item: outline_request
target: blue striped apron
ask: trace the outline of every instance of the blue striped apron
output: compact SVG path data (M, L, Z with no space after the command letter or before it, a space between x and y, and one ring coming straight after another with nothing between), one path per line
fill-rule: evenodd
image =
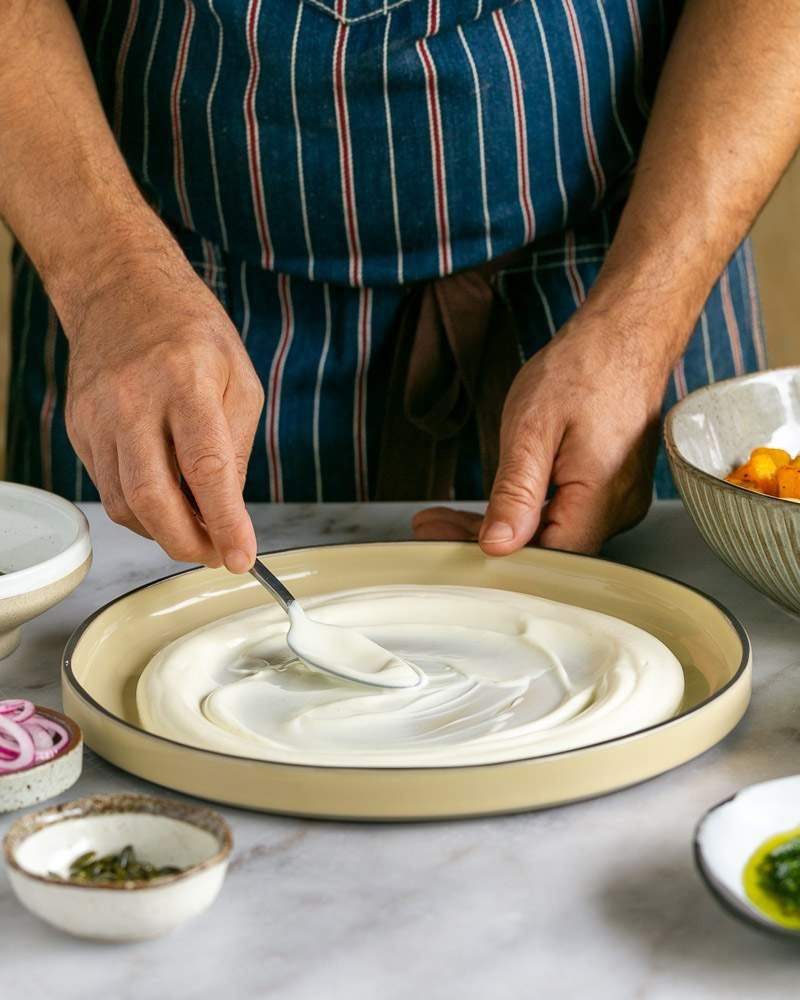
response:
M411 286L527 247L523 259L499 275L499 290L515 313L522 357L537 352L580 305L603 263L643 136L656 84L681 6L664 0L105 0L70 0L104 106L131 171L203 280L213 289L234 321L265 387L266 401L244 491L248 500L364 500L373 495L396 321ZM98 494L69 445L64 425L67 343L37 276L21 250L14 257L13 344L9 454L10 476L81 500ZM765 366L763 335L750 245L742 244L715 287L668 388L665 406L699 385ZM455 485L456 498L480 497L482 489L475 446L468 440L461 452ZM662 453L655 478L659 495L671 495L672 486Z

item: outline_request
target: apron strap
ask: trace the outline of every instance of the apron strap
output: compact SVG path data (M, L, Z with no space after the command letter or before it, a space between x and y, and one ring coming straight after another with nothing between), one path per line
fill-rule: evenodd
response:
M395 353L391 374L378 468L376 500L448 500L452 498L460 434L474 412L477 421L483 482L488 496L498 465L500 424L505 397L522 362L517 329L511 309L497 291L496 274L514 263L530 260L524 248L480 266L425 283L411 291L398 318Z

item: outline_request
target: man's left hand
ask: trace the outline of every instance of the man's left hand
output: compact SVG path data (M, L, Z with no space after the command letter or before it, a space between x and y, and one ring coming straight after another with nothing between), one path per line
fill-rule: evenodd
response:
M413 526L416 539L478 540L487 555L507 555L528 544L594 554L608 537L640 521L650 506L654 466L659 437L659 417L666 380L672 363L641 330L622 324L618 318L592 304L591 297L554 338L522 367L511 386L503 411L499 465L485 517L444 507L428 508L415 516ZM548 486L554 490L547 501Z

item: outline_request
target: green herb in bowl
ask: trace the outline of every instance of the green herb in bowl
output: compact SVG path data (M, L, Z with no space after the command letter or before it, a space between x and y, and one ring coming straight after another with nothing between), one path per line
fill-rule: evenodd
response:
M760 887L778 902L784 915L797 918L800 914L800 837L795 836L791 839L783 842L774 847L757 863L756 870Z
M67 880L85 884L100 884L147 881L180 873L183 869L173 866L158 867L146 861L138 860L132 845L126 845L120 852L98 857L94 851L87 852L77 857L70 865ZM60 877L52 872L51 877Z

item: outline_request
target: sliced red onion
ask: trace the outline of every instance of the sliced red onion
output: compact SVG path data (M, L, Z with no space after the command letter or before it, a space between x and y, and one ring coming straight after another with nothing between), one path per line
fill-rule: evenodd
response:
M32 737L24 726L18 724L8 717L0 715L0 731L11 737L17 744L18 755L13 764L4 766L9 770L18 770L28 767L35 762L35 749Z
M69 737L67 731L64 726L46 716L37 716L37 723L51 734L51 736L65 743L68 741Z
M21 699L8 699L0 702L0 714L12 716L13 721L21 723L32 717L35 712L35 707L32 702Z
M30 719L24 727L31 737L34 744L34 748L38 751L42 751L52 749L53 745L53 740L44 727L37 722Z
M0 774L22 770L33 765L52 759L65 749L69 738L68 733L64 726L44 715L37 713L34 704L24 699L0 699Z

